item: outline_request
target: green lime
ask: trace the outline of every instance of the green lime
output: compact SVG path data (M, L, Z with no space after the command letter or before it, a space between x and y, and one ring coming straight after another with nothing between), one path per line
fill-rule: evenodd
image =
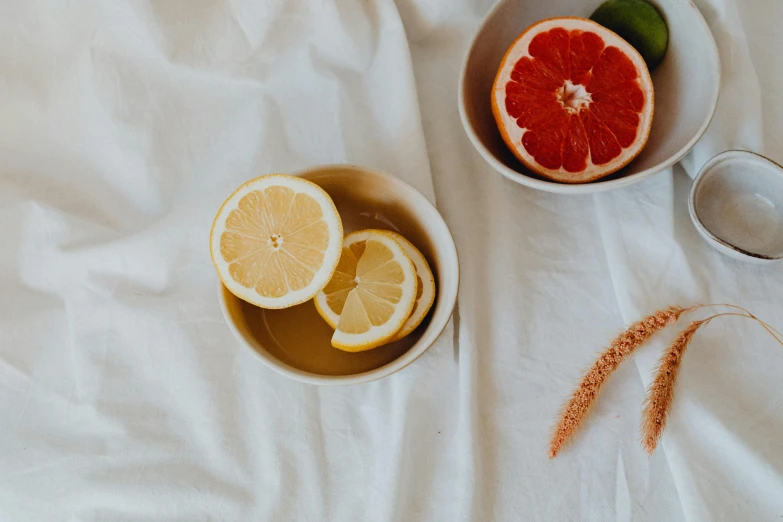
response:
M654 69L663 59L667 49L668 41L668 29L665 21L657 7L645 0L607 0L591 15L591 19L618 34L634 47L641 54L650 70Z

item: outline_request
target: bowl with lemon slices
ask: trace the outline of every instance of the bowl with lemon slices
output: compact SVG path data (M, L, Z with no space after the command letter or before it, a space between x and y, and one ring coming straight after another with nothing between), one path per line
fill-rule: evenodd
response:
M447 225L430 201L411 186L388 174L349 165L326 165L289 175L274 174L252 179L230 194L216 214L210 236L210 253L220 281L219 294L224 316L237 339L271 368L293 379L314 384L356 384L379 379L402 369L424 353L434 343L449 322L457 297L459 272L456 248Z

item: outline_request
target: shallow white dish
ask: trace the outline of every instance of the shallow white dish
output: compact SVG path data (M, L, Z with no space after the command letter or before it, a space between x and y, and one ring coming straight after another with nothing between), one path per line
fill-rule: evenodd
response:
M759 263L766 263L783 259L783 167L760 155L744 151L727 151L712 158L702 167L691 188L689 200L689 213L698 231L708 243L722 253L737 259Z
M541 190L570 194L599 192L629 185L672 166L686 154L706 131L716 108L720 84L720 60L714 39L703 17L690 0L654 0L666 19L670 32L669 48L664 60L652 73L655 92L654 116L649 141L638 157L627 166L608 178L587 184L563 184L538 178L521 164L508 149L497 128L491 108L490 94L497 69L507 49L520 33L538 20L562 16L589 17L602 0L500 0L491 10L475 36L463 64L459 89L459 110L463 126L473 145L493 168L513 181Z

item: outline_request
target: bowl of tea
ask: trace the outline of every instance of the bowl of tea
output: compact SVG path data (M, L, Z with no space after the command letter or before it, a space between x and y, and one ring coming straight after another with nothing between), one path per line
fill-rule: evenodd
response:
M210 236L210 253L220 280L219 297L225 319L238 340L273 370L299 381L315 384L359 384L391 375L416 360L436 341L450 320L458 293L459 269L456 248L449 229L432 203L414 188L389 174L350 165L325 165L290 175L273 174L250 180L228 197L215 217Z

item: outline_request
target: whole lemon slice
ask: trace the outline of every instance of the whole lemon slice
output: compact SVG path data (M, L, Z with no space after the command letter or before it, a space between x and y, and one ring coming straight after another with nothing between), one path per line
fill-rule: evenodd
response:
M213 222L210 238L212 260L223 284L237 297L262 308L286 308L310 300L330 281L340 258L343 238L342 222L333 202L327 193L317 185L304 179L292 176L273 174L254 179L241 186L222 205Z
M380 346L394 339L408 319L415 305L417 293L417 278L415 265L397 239L397 235L387 231L370 229L351 233L345 236L340 261L333 277L327 286L315 296L315 305L320 314L335 330L331 343L335 347L346 351L355 352L367 350Z

